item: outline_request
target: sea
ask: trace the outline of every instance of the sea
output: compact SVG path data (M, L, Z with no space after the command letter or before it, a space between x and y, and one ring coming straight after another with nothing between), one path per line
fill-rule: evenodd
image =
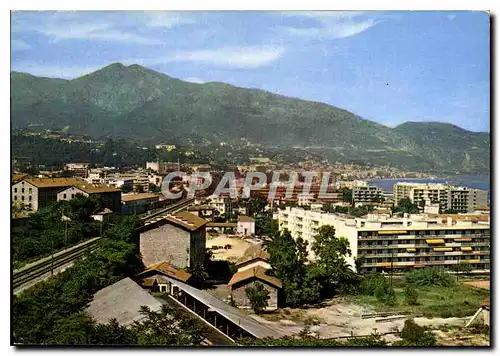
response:
M407 178L385 179L378 179L369 181L369 184L377 187L383 190L393 192L393 184L400 182L427 183L447 183L455 185L468 187L474 189L488 190L488 199L491 200L490 179L490 175L476 175L472 176L462 175L446 178Z

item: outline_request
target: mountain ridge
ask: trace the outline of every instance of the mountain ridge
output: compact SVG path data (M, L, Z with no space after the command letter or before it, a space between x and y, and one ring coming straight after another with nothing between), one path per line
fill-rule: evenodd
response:
M399 166L410 166L423 169L453 169L469 171L489 170L489 134L477 133L446 123L406 122L393 128L365 119L344 109L320 102L289 97L254 88L241 88L226 83L212 82L200 84L186 82L136 64L126 66L120 63L113 63L96 71L71 80L43 78L11 71L12 122L14 129L36 124L49 128L68 126L76 132L90 135L115 136L162 141L166 138L179 139L191 136L198 136L214 141L237 141L242 138L267 146L293 147L297 145L307 147L322 147L324 156L333 160L359 159ZM471 148L464 147L464 140L471 143Z

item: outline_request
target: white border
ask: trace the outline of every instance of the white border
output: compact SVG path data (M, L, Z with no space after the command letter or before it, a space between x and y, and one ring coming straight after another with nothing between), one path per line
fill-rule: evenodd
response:
M250 2L222 1L218 0L181 2L175 3L164 1L145 2L103 1L88 0L84 2L72 2L59 0L31 1L10 1L2 2L2 10L0 19L1 31L4 54L1 58L4 78L2 82L2 113L0 122L2 138L0 142L3 154L1 155L2 165L6 171L10 170L10 110L8 105L10 96L9 82L10 62L10 18L9 9L22 10L154 10L251 10L398 10L491 10L493 14L498 14L499 0L452 1L424 0L409 2L381 0L375 2L366 0L351 0L347 2L337 2L310 0L305 2L293 1L271 1L255 0ZM2 280L1 327L2 351L9 354L15 352L14 348L8 346L10 342L10 264L10 239L8 235L3 233L2 263ZM1 215L4 227L10 225L10 178L7 172L1 175L2 186L5 192ZM84 353L103 353L108 350L89 350ZM498 23L495 25L495 38L498 38ZM452 350L459 353L475 351L469 350ZM272 353L281 353L286 351L273 349ZM65 349L65 353L76 353L77 351ZM493 191L493 201L496 201L496 191ZM496 324L495 331L496 336L500 327ZM356 354L365 352L364 351L348 351ZM132 349L126 352L145 352ZM497 102L498 96L490 100ZM172 349L165 352L177 352ZM144 351L151 354L156 351ZM401 354L405 351L394 351ZM33 350L25 354L37 352ZM496 208L495 213L494 221L496 221ZM494 308L499 304L494 303Z

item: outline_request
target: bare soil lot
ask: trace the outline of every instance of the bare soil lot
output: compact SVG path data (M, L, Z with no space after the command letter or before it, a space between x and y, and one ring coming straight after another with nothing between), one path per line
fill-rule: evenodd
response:
M278 330L286 335L291 335L298 334L308 323L312 333L321 338L334 338L344 336L356 335L358 336L371 334L375 330L380 333L385 333L399 331L403 328L406 317L402 316L398 319L389 320L380 317L368 318L363 319L362 314L370 314L376 312L370 307L351 303L342 298L337 298L326 302L321 306L304 309L299 309L285 308L275 312L259 315L251 315L256 319ZM445 326L450 327L463 327L469 318L428 318L418 317L414 319L417 324L428 326L431 328L437 328ZM388 335L384 338L389 342L400 339L394 335Z
M490 280L481 280L477 281L467 281L462 283L464 283L471 286L479 288L490 289Z
M216 250L212 250L214 256L213 260L226 260L232 262L236 262L244 253L247 248L253 245L254 241L251 239L245 239L239 236L231 235L220 234L217 236L213 237L207 234L206 248L210 248L213 246L222 246L231 245L231 249L226 249L220 248Z

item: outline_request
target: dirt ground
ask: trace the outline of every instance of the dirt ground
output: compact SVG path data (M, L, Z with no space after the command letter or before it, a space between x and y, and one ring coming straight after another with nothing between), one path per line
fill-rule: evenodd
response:
M228 244L231 245L231 249L224 249L212 250L214 256L214 260L225 260L229 261L234 262L243 256L246 249L251 246L257 242L250 239L245 239L239 236L231 235L220 234L217 236L211 236L207 233L206 247L209 248L213 246L224 246Z
M474 287L482 288L490 290L490 280L481 280L479 281L470 281L464 282L464 283Z
M252 315L255 319L276 329L286 335L293 335L299 333L307 323L311 324L310 329L312 333L321 338L333 338L343 336L358 335L370 335L376 328L376 332L383 333L402 330L406 316L393 320L382 320L385 318L361 318L363 314L375 313L371 308L354 304L350 304L340 298L326 302L324 306L305 309L297 309L285 308L273 313L265 314L258 316ZM424 325L434 328L445 326L463 327L469 318L426 318L418 317L414 319L417 324ZM385 336L386 341L390 342L398 340L399 337L392 335Z
M466 331L462 329L457 331L450 331L446 332L438 330L434 331L437 338L437 341L440 346L489 346L490 344L489 338L487 335L479 334L473 334Z

